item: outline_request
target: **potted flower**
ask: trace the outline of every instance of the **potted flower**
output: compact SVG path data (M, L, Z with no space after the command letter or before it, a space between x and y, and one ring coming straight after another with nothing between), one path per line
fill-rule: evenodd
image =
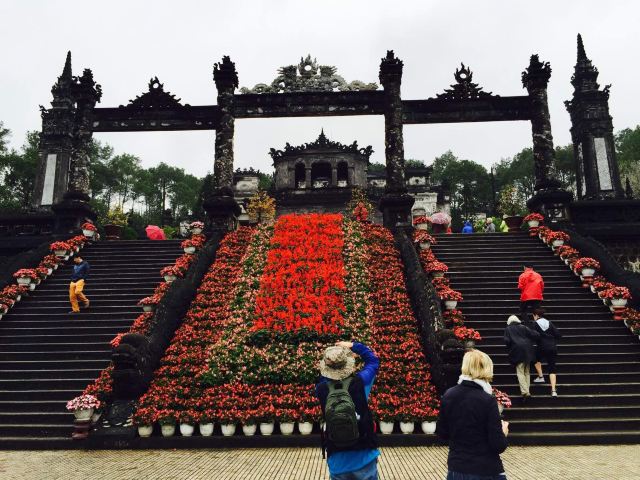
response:
M168 283L170 283L176 280L178 276L181 276L179 270L174 266L176 265L172 265L170 266L165 267L160 271L160 275L165 278L163 279Z
M13 274L13 277L16 278L18 285L24 285L28 286L33 282L37 281L39 277L37 271L34 269L20 269Z
M499 195L499 210L504 216L504 220L508 227L510 232L515 232L519 231L523 221L522 212L525 210L524 203L517 189L514 185L506 185L501 191Z
M1 301L1 298L0 300L0 318L1 320L2 316L8 312L9 306Z
M413 236L414 242L419 244L420 248L423 250L429 249L431 245L433 245L437 243L435 238L427 233L426 231L422 230L415 230Z
M212 435L214 430L213 414L210 410L206 410L200 415L199 424L199 429L200 435L204 437L208 437Z
M158 422L161 427L161 432L163 437L170 437L175 434L176 426L176 419L174 415L168 412L164 412L158 415Z
M364 202L358 202L354 209L352 213L354 218L358 221L360 222L364 222L368 221L369 213L369 212Z
M142 407L137 410L134 414L132 418L132 423L136 426L138 431L138 435L142 438L147 438L151 436L153 432L153 424L155 420L155 410L150 407Z
M443 212L436 212L431 216L432 226L432 230L434 234L446 232L447 227L451 222L451 217L447 214Z
M537 227L541 224L540 223L544 221L544 216L538 213L533 212L535 213L531 213L524 217L524 221L527 222L529 229Z
M280 431L282 435L290 435L293 433L295 426L295 422L298 416L296 411L291 408L282 408L277 411L276 415L279 425Z
M108 211L105 221L103 222L106 240L119 240L122 235L123 227L127 225L128 217L123 211L120 206Z
M403 434L413 434L415 427L415 422L419 420L419 415L416 407L411 405L405 404L399 408L398 412L400 429Z
M478 331L472 328L462 326L458 326L453 328L453 332L456 337L457 338L464 343L467 349L475 347L475 342L482 340L482 338Z
M85 222L81 227L84 236L90 239L94 237L97 231L97 227L92 223L88 222Z
M446 310L450 310L455 309L458 302L463 300L463 296L460 292L450 288L446 286L446 288L442 290L439 294L440 298L444 301Z
M427 408L423 413L421 424L421 428L424 434L435 434L438 414L438 410L433 408Z
M255 435L257 428L257 418L256 411L250 407L239 412L238 419L242 424L242 431L245 436L251 436Z
M567 266L572 258L578 258L580 255L579 251L574 248L567 245L563 245L558 247L555 251L565 263Z
M553 249L554 248L560 247L570 240L570 236L564 232L560 231L552 231L547 235L546 239L547 243L551 245Z
M58 264L59 262L58 258L54 255L48 255L43 258L39 265L40 268L45 268L47 271L47 275L51 275L55 269L57 269Z
M73 249L67 242L59 241L55 241L50 246L50 250L58 257L63 257L66 259L68 259L69 252Z
M552 231L549 227L543 226L542 226L538 228L538 237L546 243L546 239L547 237Z
M195 424L198 423L198 416L196 412L192 410L185 410L179 413L179 417L180 423L179 425L180 435L188 437L192 436L195 429Z
M415 228L419 230L428 230L431 219L425 215L421 215L414 218L412 222Z
M499 411L502 415L502 413L505 408L511 408L512 404L511 400L507 394L493 387L493 396L495 397L498 404Z
M465 318L461 310L455 309L450 309L443 312L443 317L445 324L446 328L452 328L456 326L464 326Z
M598 261L592 258L588 257L582 257L577 260L574 265L574 269L579 272L581 272L582 277L593 277L596 271L600 269L600 265Z
M200 243L191 239L187 239L181 243L181 246L186 254L194 254L196 251L201 245Z
M426 264L425 268L427 272L432 274L434 278L435 277L442 277L448 270L448 266L441 262L437 261L433 261Z
M615 286L606 290L605 296L611 303L612 307L624 307L627 303L631 296L629 289L626 287L619 286Z
M101 403L94 395L81 395L67 402L66 407L67 411L73 411L77 421L90 421L92 415L95 409L100 407Z
M195 221L191 223L190 222L189 228L190 232L195 235L200 234L201 234L204 228L204 223L200 221Z
M154 295L146 297L142 299L138 302L138 306L142 307L144 312L153 312L160 301L160 298L158 294L154 294Z
M314 422L319 421L321 415L319 407L315 406L310 408L303 408L300 414L298 425L298 429L301 435L308 435L312 433L313 429Z

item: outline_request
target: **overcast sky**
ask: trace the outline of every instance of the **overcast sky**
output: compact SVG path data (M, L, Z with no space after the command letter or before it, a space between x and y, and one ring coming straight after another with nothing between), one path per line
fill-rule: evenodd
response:
M389 48L404 61L402 92L403 99L422 99L434 96L454 82L453 73L462 61L473 69L475 81L486 90L503 96L526 94L519 78L533 53L550 62L553 70L549 88L549 101L555 145L570 143L570 121L562 102L572 96L570 81L576 58L576 33L582 33L587 53L599 69L601 86L612 82L610 105L615 130L640 124L638 91L640 38L638 1L547 0L527 1L357 1L341 0L245 1L241 0L175 1L2 0L0 7L0 44L2 48L0 103L0 121L13 132L12 145L19 148L28 130L40 130L39 103L49 107L51 86L61 72L67 50L72 50L74 74L81 74L83 68L91 68L103 89L102 107L116 107L146 90L149 79L157 75L167 90L191 105L215 104L216 92L212 77L212 64L228 54L236 64L241 87L272 82L280 66L295 64L309 52L321 64L334 65L346 80L378 81L379 62ZM235 148L236 166L272 171L268 149L315 140L322 126L331 139L374 146L373 161L384 162L384 123L381 117L363 117L243 120L236 121ZM450 148L459 156L477 161L487 166L532 144L529 122L502 122L477 124L405 125L405 157L431 160ZM146 167L164 161L200 176L213 169L214 133L208 132L115 133L94 135L99 140L112 144L118 153L127 152L139 156Z

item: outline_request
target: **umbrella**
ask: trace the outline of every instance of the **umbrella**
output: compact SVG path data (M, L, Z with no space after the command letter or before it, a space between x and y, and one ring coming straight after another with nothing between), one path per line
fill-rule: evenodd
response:
M154 225L148 225L145 229L147 236L150 240L166 240L165 234L163 230L159 227Z
M451 223L451 217L445 213L443 212L436 212L438 213L434 213L431 217L432 223L437 224L446 225Z

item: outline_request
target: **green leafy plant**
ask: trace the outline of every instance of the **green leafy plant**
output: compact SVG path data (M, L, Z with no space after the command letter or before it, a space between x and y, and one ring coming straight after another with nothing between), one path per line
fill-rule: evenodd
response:
M524 200L514 185L507 185L500 191L499 198L499 209L502 214L509 216L513 216L522 215L526 210L526 208Z

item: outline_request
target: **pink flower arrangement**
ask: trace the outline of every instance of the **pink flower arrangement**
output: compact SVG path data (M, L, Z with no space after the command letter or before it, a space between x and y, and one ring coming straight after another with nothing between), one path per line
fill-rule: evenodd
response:
M436 260L431 262L427 263L425 268L427 272L447 272L448 270L448 266L444 263Z
M101 403L95 396L91 395L87 395L83 394L67 402L66 407L67 411L72 411L94 409L100 408Z
M577 260L574 265L574 269L578 271L589 268L596 270L600 270L600 263L596 260L592 258L588 257L582 257Z
M531 213L524 217L524 221L527 222L534 221L543 222L544 220L544 216L538 213L533 212L535 213Z
M478 341L482 340L480 333L475 329L462 326L457 326L453 328L454 335L460 340L463 341L469 340Z
M367 221L369 216L369 212L368 210L363 202L359 202L353 210L353 217L358 221L362 222Z
M439 294L440 298L444 300L451 301L462 301L463 297L461 293L460 292L447 287L447 288L440 291Z
M505 408L511 408L512 404L510 397L505 393L495 388L493 388L493 394L499 404L500 404Z
M422 215L414 218L412 223L414 224L412 225L425 224L432 223L432 219L430 217L423 215Z
M570 246L566 245L561 245L563 246L558 247L556 251L562 259L570 258L579 257L580 254L578 250Z
M193 221L195 222L191 222L189 226L190 229L204 229L204 223L200 221Z
M619 286L614 286L604 291L604 296L601 298L614 299L624 299L628 300L632 298L631 294L628 288Z
M428 242L432 245L435 245L437 242L435 238L436 237L434 237L423 230L415 230L413 233L413 241L416 243L424 243Z
M38 280L39 276L37 270L35 269L20 269L13 274L13 277L17 279L18 278L28 278L34 281Z
M546 236L546 240L549 245L555 241L559 241L560 240L566 243L570 240L570 236L566 233L561 231L552 231Z
M82 230L95 231L93 232L97 231L97 227L92 223L88 222L86 222L82 224L81 228Z
M60 241L55 241L57 242L53 242L50 246L50 250L53 251L69 251L73 248L72 247L68 242Z

